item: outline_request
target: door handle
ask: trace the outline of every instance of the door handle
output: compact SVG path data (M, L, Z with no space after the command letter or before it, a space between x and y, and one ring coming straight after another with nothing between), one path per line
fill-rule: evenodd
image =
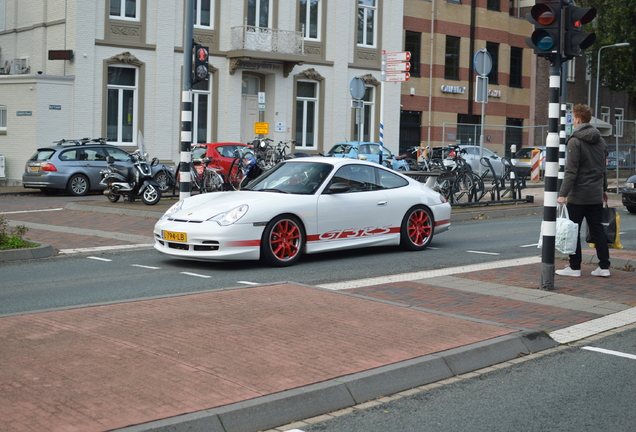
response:
M389 203L386 201L380 201L376 204L379 206L385 206Z

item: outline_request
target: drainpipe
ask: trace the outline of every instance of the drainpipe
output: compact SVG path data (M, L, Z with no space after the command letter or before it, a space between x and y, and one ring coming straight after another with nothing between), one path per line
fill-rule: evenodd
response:
M468 94L468 114L473 116L473 101L474 89L475 73L473 65L473 60L475 53L475 43L476 21L476 6L477 0L473 0L471 4L471 12L470 35L469 62L469 72L468 85L469 89Z
M430 148L431 142L431 131L432 115L431 111L432 109L433 87L434 51L434 45L435 35L434 31L435 17L435 0L432 0L431 23L430 51L429 70L429 90L428 111L427 140L427 144Z

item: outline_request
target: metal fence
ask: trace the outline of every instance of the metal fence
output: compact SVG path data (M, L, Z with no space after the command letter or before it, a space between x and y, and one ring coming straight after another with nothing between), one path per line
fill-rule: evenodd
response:
M497 153L501 156L512 157L511 150L511 146L515 145L517 150L522 147L538 145L545 145L545 141L547 136L548 125L534 126L490 125L484 125L484 146L489 149ZM446 146L450 144L467 145L480 145L481 125L472 124L450 123L444 122L442 128L442 145ZM537 135L541 138L540 144L535 144Z

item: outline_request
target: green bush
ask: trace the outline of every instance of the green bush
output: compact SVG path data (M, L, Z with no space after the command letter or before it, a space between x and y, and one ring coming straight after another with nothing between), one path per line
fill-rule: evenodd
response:
M4 217L0 216L0 250L4 250L26 248L37 246L35 244L27 242L22 238L29 229L22 225L13 228L9 231L7 231L8 227L8 222Z

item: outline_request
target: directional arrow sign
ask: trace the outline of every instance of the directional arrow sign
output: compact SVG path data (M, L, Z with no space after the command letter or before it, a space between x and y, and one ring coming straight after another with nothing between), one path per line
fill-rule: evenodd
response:
M409 61L411 57L411 53L409 52L397 52L393 53L385 53L386 59L384 59L388 62L401 61Z
M384 76L384 81L387 82L403 82L408 81L410 77L410 73L406 72L402 72L404 73L386 73Z
M410 69L410 62L389 62L391 63L386 63L385 67L385 71L390 72L409 71Z

